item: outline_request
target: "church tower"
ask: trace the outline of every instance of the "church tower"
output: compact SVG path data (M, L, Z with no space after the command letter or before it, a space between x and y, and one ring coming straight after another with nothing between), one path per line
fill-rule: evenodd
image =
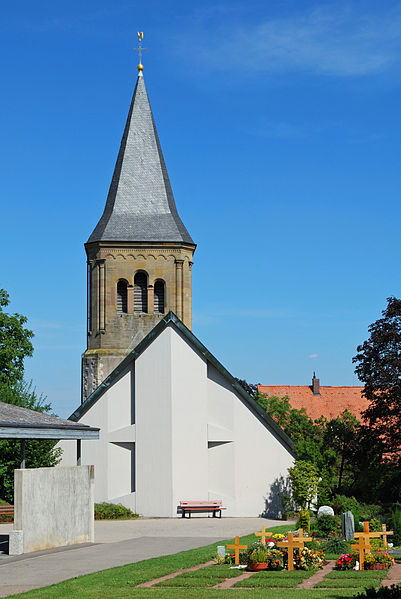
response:
M196 246L178 215L143 77L143 67L139 63L137 80L103 215L85 245L88 271L87 334L87 347L82 360L82 402L92 393L121 361L171 309L191 330L192 307L191 275L192 259Z

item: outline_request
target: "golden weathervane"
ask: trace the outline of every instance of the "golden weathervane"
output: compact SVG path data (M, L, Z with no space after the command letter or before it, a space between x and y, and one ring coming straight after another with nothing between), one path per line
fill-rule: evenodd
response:
M142 52L146 50L147 50L147 48L143 48L142 45L143 36L143 32L139 32L137 33L138 37L138 48L134 48L134 51L138 51L139 63L137 68L140 73L143 71L142 58Z

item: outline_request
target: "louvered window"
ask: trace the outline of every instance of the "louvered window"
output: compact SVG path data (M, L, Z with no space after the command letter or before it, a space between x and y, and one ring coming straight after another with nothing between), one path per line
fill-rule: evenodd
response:
M165 310L165 283L161 280L157 280L154 286L154 313L163 314Z
M123 280L119 280L117 284L117 312L122 313L127 313L127 281Z
M134 282L134 309L135 313L145 313L148 311L147 294L147 277L145 273L140 272L135 275Z

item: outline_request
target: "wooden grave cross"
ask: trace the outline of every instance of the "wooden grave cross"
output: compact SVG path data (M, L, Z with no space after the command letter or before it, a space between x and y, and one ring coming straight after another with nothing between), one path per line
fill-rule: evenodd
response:
M367 549L371 550L371 542L370 544L371 539L376 538L380 538L383 534L383 532L371 532L369 529L369 523L370 522L367 521L363 522L363 532L358 532L354 533L354 538L357 539L364 537L365 539L365 544Z
M226 545L227 549L235 549L235 564L239 566L239 553L240 549L245 550L249 547L246 545L240 545L239 542L239 536L235 536L235 544L231 545Z
M371 543L371 539L375 538L379 538L383 537L384 547L386 550L387 546L387 536L394 533L391 531L387 531L385 525L382 526L382 531L370 532L369 527L369 522L366 520L363 524L363 532L359 533L354 533L354 538L358 540L358 544L351 546L351 549L355 549L359 551L360 570L363 570L364 566L364 557L366 553L371 553L372 549Z
M308 542L312 541L312 538L307 534L304 538L303 534L304 532L302 528L301 527L298 531L298 539L300 543L302 543L301 549L302 548L304 548L304 542Z
M360 570L364 570L364 559L365 553L370 553L371 549L370 541L369 537L360 533L354 533L359 534L358 539L358 544L351 545L351 549L356 549L359 553L359 566Z
M304 549L304 543L312 541L312 538L303 536L303 529L299 529L300 538L295 538L292 532L288 532L288 540L279 542L277 544L278 547L288 548L288 571L292 571L294 568L294 549Z
M273 532L266 532L266 528L264 525L261 527L261 531L253 533L256 535L254 536L260 536L263 544L266 544L266 536L271 537L272 533Z
M387 536L388 535L393 535L393 531L387 531L386 528L386 524L383 524L382 527L382 531L381 535L383 538L383 544L386 551L388 547Z

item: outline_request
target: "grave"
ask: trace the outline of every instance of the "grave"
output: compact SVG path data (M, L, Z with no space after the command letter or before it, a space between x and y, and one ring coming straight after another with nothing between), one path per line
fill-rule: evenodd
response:
M383 540L385 544L385 548L387 548L387 536L393 534L393 531L387 531L385 525L382 526L382 531L369 531L369 522L365 521L363 524L363 532L354 533L354 538L359 541L357 544L351 545L351 549L357 550L359 553L359 558L360 570L363 570L364 568L365 555L372 552L371 540L377 538L383 537Z
M341 520L342 534L346 540L354 540L355 527L354 522L354 517L351 511L347 511L341 515Z
M304 549L304 542L311 542L313 538L306 536L305 538L303 535L303 529L299 529L299 536L294 538L294 533L290 532L288 534L288 541L281 541L277 543L277 547L282 547L288 549L288 571L294 570L294 549Z
M239 536L235 536L235 543L232 545L226 545L227 549L234 549L235 551L235 565L239 565L239 552L241 548L241 550L245 550L249 547L246 545L240 545L239 542Z
M264 544L266 544L266 536L271 537L273 533L271 532L266 532L266 528L264 525L261 527L261 531L255 532L255 536L257 536L261 537L261 542Z

